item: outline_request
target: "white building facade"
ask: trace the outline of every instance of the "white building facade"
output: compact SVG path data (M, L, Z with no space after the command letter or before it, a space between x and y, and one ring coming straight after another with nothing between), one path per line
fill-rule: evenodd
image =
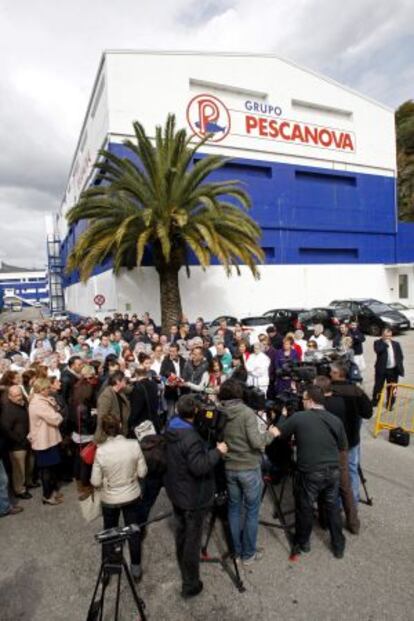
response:
M335 298L372 297L386 301L414 302L413 233L411 225L398 223L396 203L396 167L394 111L326 78L276 57L267 55L114 51L103 54L72 164L58 220L62 259L66 258L81 231L80 225L68 229L64 214L79 198L81 191L94 182L93 164L101 147L126 158L130 154L122 142L132 136L132 122L138 119L152 136L156 125L164 124L168 113L175 113L178 125L197 135L214 134L202 153L220 153L232 158L216 178L240 179L252 197L252 215L263 229L262 246L267 257L258 282L242 267L242 276L228 279L219 264L204 272L195 263L189 280L183 270L180 279L184 310L189 317L201 315L208 319L222 313L239 315L258 314L275 307L325 305ZM141 267L114 277L110 260L98 267L86 285L81 284L76 273L64 280L67 309L86 315L96 311L95 295L105 296L104 311L151 311L157 319L160 315L158 277L152 265Z

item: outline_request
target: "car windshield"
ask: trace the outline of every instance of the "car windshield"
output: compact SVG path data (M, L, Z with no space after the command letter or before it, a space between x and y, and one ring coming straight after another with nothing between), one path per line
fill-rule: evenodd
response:
M269 324L269 318L265 317L252 317L248 318L245 318L241 320L242 325L249 326L256 326L265 325Z
M385 304L381 303L377 302L379 303L372 303L367 305L367 306L373 313L378 314L389 312L394 310L389 306Z

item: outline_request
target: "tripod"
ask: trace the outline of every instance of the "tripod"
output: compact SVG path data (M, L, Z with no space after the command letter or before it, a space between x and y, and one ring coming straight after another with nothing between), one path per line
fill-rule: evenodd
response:
M134 600L140 616L140 621L146 621L146 616L144 611L145 607L144 601L139 597L129 568L124 557L123 552L126 537L120 537L105 544L110 546L110 550L102 560L95 587L87 616L87 621L102 621L103 619L106 590L111 576L117 574L116 598L114 616L115 621L119 621L119 611L121 584L121 578L124 571ZM98 592L100 583L102 587L100 597L98 597Z
M240 577L239 569L235 555L227 514L227 503L224 502L213 506L208 524L207 534L205 542L201 549L201 561L209 563L219 563L229 576L240 593L247 591ZM211 557L208 552L208 545L216 523L218 517L222 525L224 537L227 547L227 551L223 556ZM231 570L226 562L229 557L232 561L234 573Z
M363 471L360 465L358 465L358 472L359 478L365 494L365 500L360 499L360 502L365 504L369 506L373 506L373 501L372 497L370 497L367 486L367 480L364 475Z
M259 524L274 528L278 528L283 530L289 545L292 545L292 534L286 520L286 516L294 512L294 509L284 513L282 509L282 504L287 482L290 476L293 480L293 472L289 470L289 472L280 476L278 480L274 479L271 474L264 474L263 481L264 485L262 495L262 504L265 497L266 493L270 494L273 505L273 518L278 520L278 523L272 522L265 520L259 520ZM279 495L276 493L275 486L280 483L281 487Z

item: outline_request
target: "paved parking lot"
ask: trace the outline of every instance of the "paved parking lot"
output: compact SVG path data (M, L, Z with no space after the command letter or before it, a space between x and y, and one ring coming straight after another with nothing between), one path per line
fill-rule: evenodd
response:
M347 535L347 549L344 559L336 561L328 550L326 534L316 527L312 539L312 551L297 563L288 561L288 545L281 531L260 526L259 540L265 551L263 560L242 574L247 591L240 595L227 576L217 565L203 565L202 573L205 589L201 596L190 602L184 602L179 595L180 583L173 551L172 523L164 521L150 527L144 546L144 576L139 590L146 603L148 619L173 621L202 620L212 617L232 621L248 618L253 621L340 621L414 620L413 594L414 556L413 518L414 514L414 449L389 445L386 436L375 439L371 436L372 420L363 427L363 464L374 506L360 506L362 528L359 536ZM21 515L0 520L1 563L0 568L0 621L75 621L85 619L99 563L99 550L92 535L100 528L100 524L86 525L82 520L72 485L65 487L65 503L57 507L41 506L39 489L33 500L24 502L25 510ZM399 338L406 356L406 381L414 384L414 332ZM129 594L123 587L121 621L137 619ZM368 338L366 348L368 367L373 368L372 339ZM168 508L167 499L162 495L156 505L154 515ZM223 547L218 528L213 537L211 551ZM266 500L262 510L263 517L270 517L270 506ZM373 377L367 377L366 390L371 391ZM110 605L104 618L112 619ZM112 586L107 596L113 601L114 593Z

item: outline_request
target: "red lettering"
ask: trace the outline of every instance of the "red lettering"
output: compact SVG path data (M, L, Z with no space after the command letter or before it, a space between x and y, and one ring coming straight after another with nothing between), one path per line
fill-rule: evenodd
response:
M316 128L312 128L308 126L304 126L304 142L308 143L310 139L312 143L316 145L318 144L318 129Z
M332 134L329 130L325 129L322 129L319 133L319 140L322 145L326 147L329 147L332 143Z
M246 123L246 132L250 134L252 129L256 128L258 124L258 118L250 115L246 115L245 119Z
M259 120L259 135L262 136L266 136L268 135L268 131L267 127L268 121L266 118L260 117Z
M354 151L354 147L351 135L347 133L344 135L342 146L342 149L349 149L352 151Z
M278 130L277 121L273 119L272 118L269 122L269 136L273 138L277 138L279 133Z
M285 129L289 129L290 125L290 123L286 122L282 122L279 127L279 131L281 136L284 140L291 140L291 137L287 134L285 133Z
M301 142L305 142L302 132L302 129L300 125L296 123L293 127L291 138L293 140L298 140Z

